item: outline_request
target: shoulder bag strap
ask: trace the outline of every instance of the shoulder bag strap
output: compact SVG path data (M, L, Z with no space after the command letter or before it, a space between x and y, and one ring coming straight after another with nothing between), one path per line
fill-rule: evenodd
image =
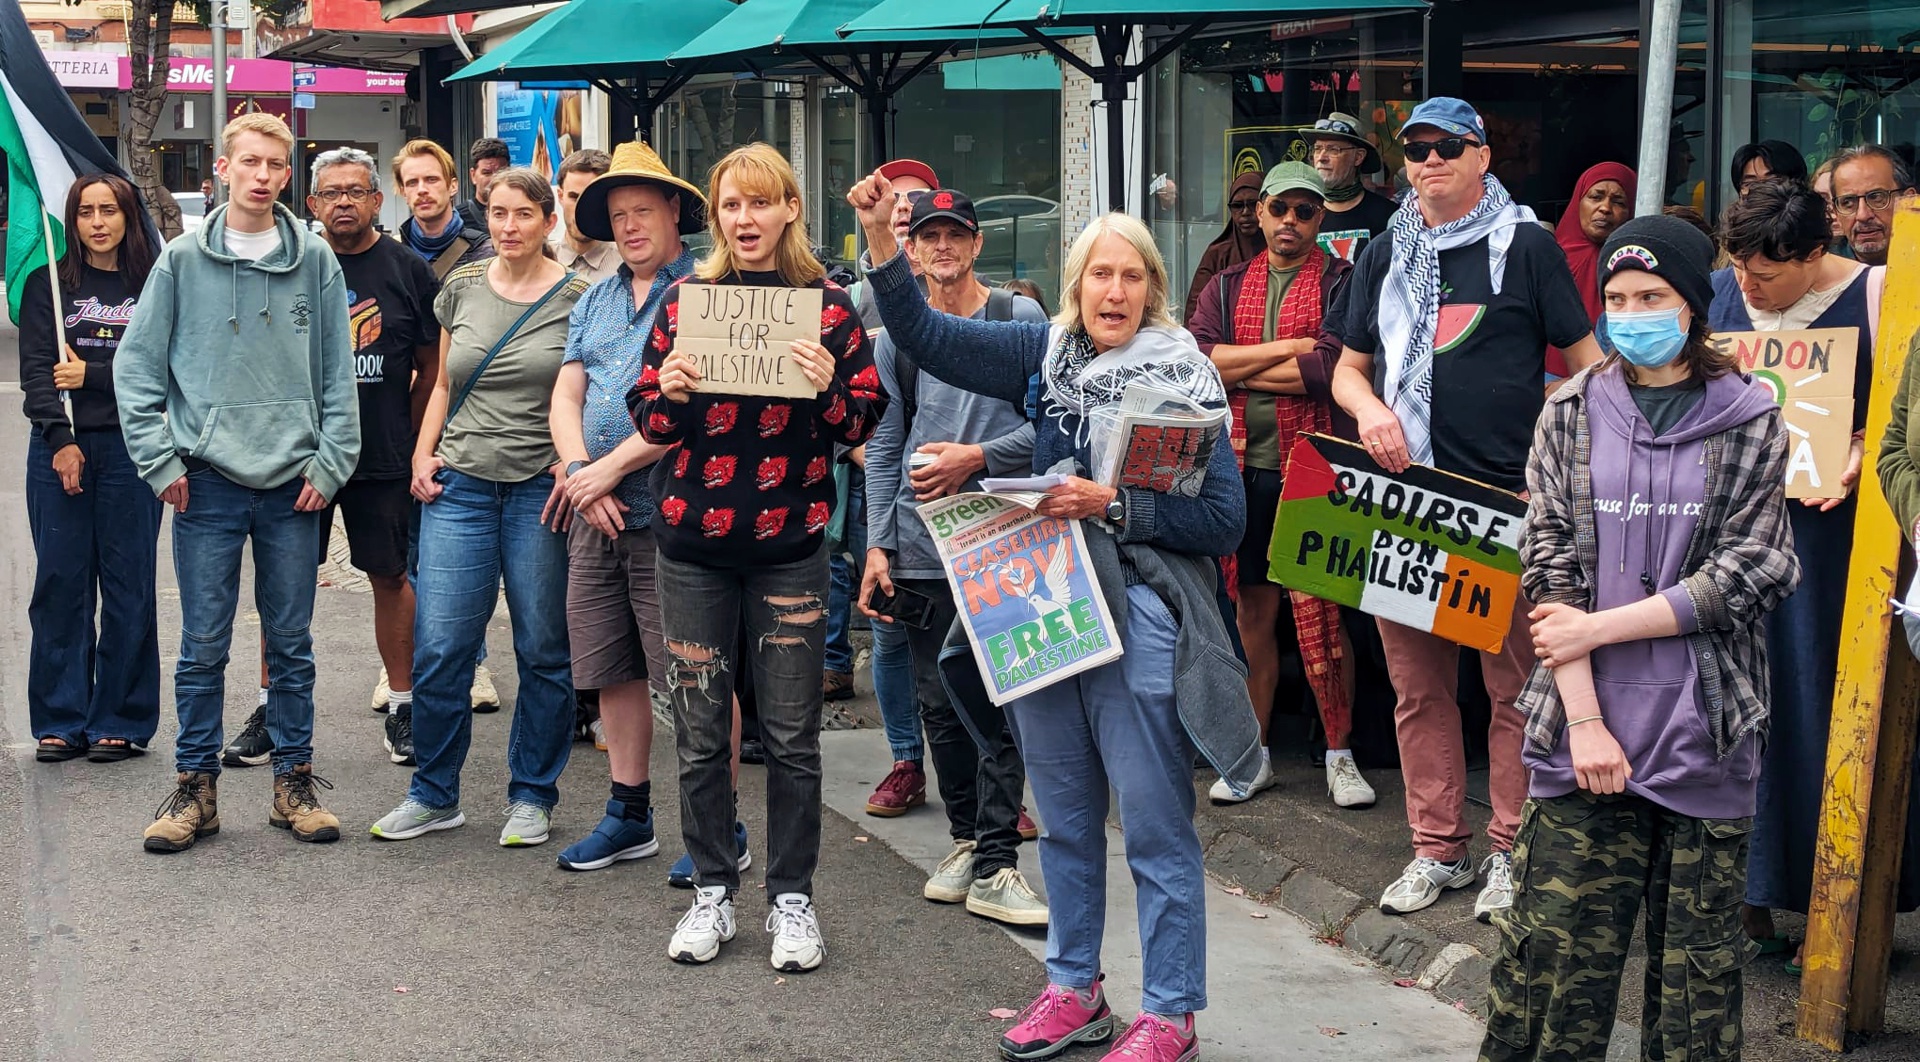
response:
M463 237L457 237L430 265L437 280L444 281L446 277L459 263L472 244Z
M521 314L502 334L489 350L449 406L446 422L450 422L464 404L484 372L494 359L524 324L572 279L573 273L567 273Z

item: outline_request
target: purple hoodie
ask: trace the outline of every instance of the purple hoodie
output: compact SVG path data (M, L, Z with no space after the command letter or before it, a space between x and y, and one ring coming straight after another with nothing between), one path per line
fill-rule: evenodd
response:
M1708 382L1696 404L1665 434L1655 437L1620 371L1592 374L1585 388L1598 568L1594 574L1594 612L1630 604L1658 591L1670 602L1679 620L1680 635L1601 647L1592 654L1594 684L1607 727L1621 746L1632 771L1627 790L1682 815L1699 818L1730 818L1754 815L1760 749L1754 736L1721 761L1708 734L1697 662L1687 636L1699 630L1694 608L1680 581L1705 498L1705 440L1777 408L1766 390L1744 375L1730 374ZM1550 758L1527 754L1533 797L1561 796L1577 789L1564 730Z

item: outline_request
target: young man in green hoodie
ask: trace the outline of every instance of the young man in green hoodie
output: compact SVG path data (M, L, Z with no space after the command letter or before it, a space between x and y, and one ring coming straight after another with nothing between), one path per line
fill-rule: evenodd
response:
M322 512L356 467L361 439L344 279L332 251L275 201L289 180L293 136L280 119L255 112L227 124L217 171L230 188L229 204L210 213L198 231L173 240L160 256L115 361L115 389L128 451L144 481L173 509L174 556L182 610L181 652L175 673L177 786L143 836L147 851L177 853L219 830L216 782L220 770L224 680L236 608L243 546L252 539L256 596L273 684L265 716L273 741L274 791L269 821L302 841L334 841L339 821L320 804L312 761L314 663L311 634Z

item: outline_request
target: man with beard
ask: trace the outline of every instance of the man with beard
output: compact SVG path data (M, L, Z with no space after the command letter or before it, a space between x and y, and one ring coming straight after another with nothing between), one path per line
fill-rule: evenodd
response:
M1863 144L1843 150L1830 164L1833 209L1836 228L1845 239L1852 257L1869 265L1887 265L1893 216L1898 199L1916 192L1903 160L1890 150L1877 144Z
M494 175L510 167L512 163L510 149L504 140L494 137L482 137L472 142L469 149L470 172L469 176L473 189L473 197L457 204L455 208L466 225L485 231L487 227L486 214L490 184Z
M1356 261L1364 244L1384 232L1397 207L1392 199L1363 187L1360 174L1376 172L1382 164L1376 147L1361 134L1358 119L1336 111L1300 133L1306 143L1313 168L1320 174L1326 187L1325 212L1318 239L1321 249L1350 263Z
M401 240L430 266L435 279L442 279L459 265L489 257L494 253L483 219L469 222L453 205L456 174L452 157L432 140L416 139L405 144L393 160L393 174L399 192L406 198L411 216L401 226Z

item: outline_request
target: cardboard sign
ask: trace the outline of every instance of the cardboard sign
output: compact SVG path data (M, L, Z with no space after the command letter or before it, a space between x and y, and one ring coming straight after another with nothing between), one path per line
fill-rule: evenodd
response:
M1500 652L1510 625L1522 567L1517 550L1527 505L1518 496L1461 476L1416 464L1397 476L1376 466L1362 447L1323 435L1301 434L1292 452L1269 553L1269 578L1279 584L1486 652Z
M818 393L791 354L790 341L797 339L819 340L821 333L822 290L815 288L760 287L717 284L681 285L674 350L694 357L703 376L698 389L704 393L812 398Z
M1844 493L1839 486L1849 455L1854 407L1854 387L1859 340L1858 327L1827 329L1716 333L1710 338L1716 348L1732 353L1739 368L1766 384L1781 407L1788 440L1787 498L1836 498Z
M1081 521L1039 515L1012 496L970 493L919 505L917 512L932 534L989 698L1000 705L1122 656L1119 635L1090 562Z

